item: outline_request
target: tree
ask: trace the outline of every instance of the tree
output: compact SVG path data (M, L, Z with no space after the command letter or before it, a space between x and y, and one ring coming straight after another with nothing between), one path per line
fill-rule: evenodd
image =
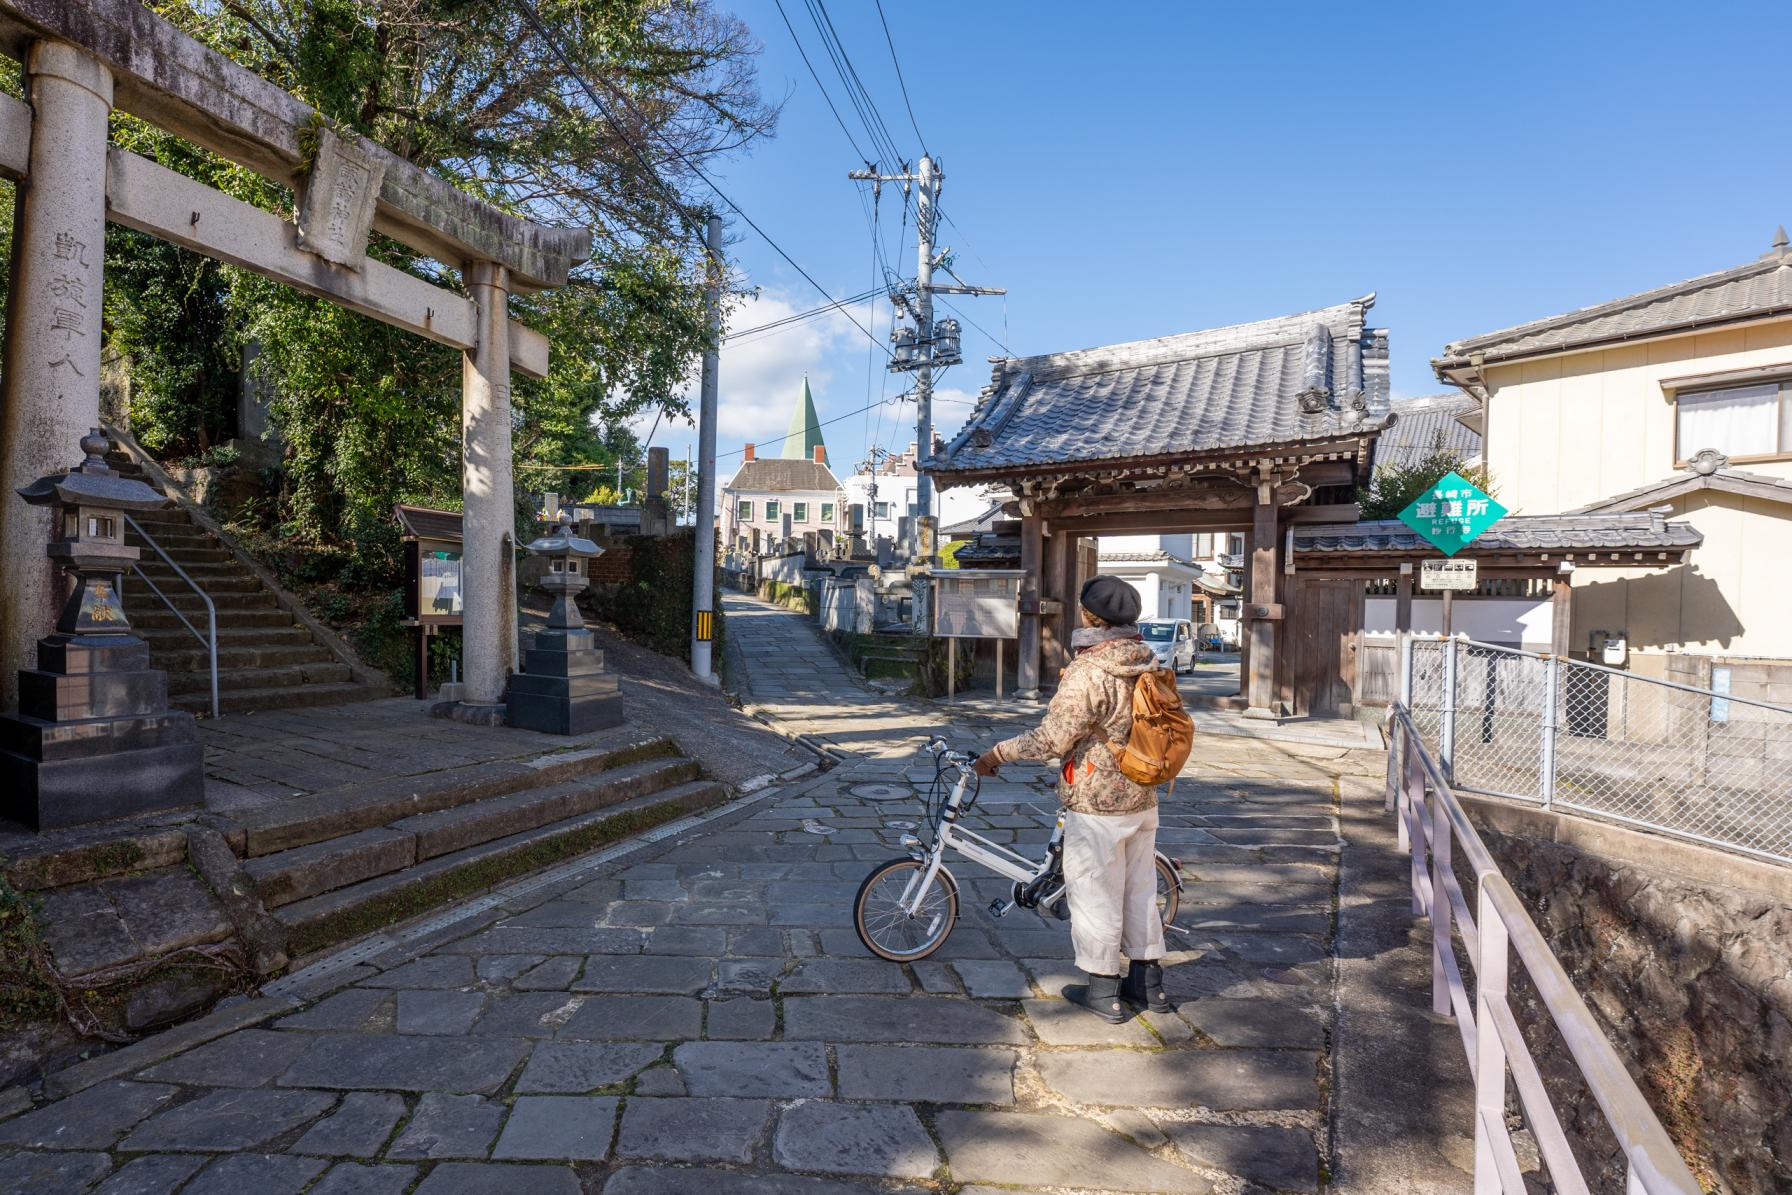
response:
M596 234L592 257L563 290L512 298L512 314L553 340L552 371L543 382L517 379L513 393L519 466L639 456L627 423L645 409L683 414L683 382L707 339L693 210L701 197L694 167L771 133L777 111L759 99L753 63L758 48L740 22L699 0L225 0L164 0L156 9L192 35L312 104L330 125L366 136L499 208L546 223L589 225ZM287 454L278 520L285 541L340 553L368 583L391 580L398 564L392 501L459 505L459 354L237 269L217 266L121 229L109 236L108 325L132 368L137 434L158 451L200 451L228 427L241 343L252 340ZM118 117L116 137L125 146L265 209L290 214L287 190L128 117ZM370 254L439 285L459 287L452 270L378 235ZM571 492L576 474L534 467L518 473L523 487Z
M1356 496L1362 520L1393 519L1439 479L1453 471L1491 495L1494 491L1493 477L1485 464L1469 465L1459 452L1445 447L1440 433L1430 454L1412 465L1386 465L1375 468L1368 488L1359 487Z

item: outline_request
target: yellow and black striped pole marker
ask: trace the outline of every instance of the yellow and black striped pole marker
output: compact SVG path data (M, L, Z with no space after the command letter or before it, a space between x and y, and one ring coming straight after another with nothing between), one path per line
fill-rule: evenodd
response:
M700 610L695 612L695 637L698 642L713 642L713 633L714 615L712 610Z

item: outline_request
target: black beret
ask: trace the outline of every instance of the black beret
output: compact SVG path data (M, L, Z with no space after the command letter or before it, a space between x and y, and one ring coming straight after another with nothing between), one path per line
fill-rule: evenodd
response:
M1129 583L1115 576L1097 575L1084 585L1080 594L1080 604L1099 619L1112 626L1128 625L1137 621L1142 608L1141 596Z

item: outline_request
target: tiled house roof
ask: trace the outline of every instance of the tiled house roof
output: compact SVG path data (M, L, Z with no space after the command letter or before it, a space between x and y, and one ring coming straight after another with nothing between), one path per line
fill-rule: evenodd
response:
M1464 550L1469 556L1502 552L1680 552L1702 543L1702 535L1687 522L1668 522L1659 513L1637 512L1503 517ZM1398 519L1342 524L1295 526L1292 545L1296 554L1376 554L1396 552L1424 555L1441 553Z
M1683 471L1661 480L1578 508L1575 513L1626 511L1648 508L1697 491L1710 490L1792 505L1792 482L1776 477L1728 467L1728 459L1720 454L1708 450L1697 454Z
M1635 339L1792 311L1792 249L1782 228L1767 254L1742 265L1564 314L1450 343L1432 364L1441 379L1449 370L1469 366L1477 354L1487 363Z
M1389 401L1386 333L1365 326L1373 294L1335 307L1247 324L1093 349L1000 360L964 429L928 468L946 475L1091 462L1198 455L1232 449L1372 433L1385 422Z
M1480 456L1482 440L1480 434L1459 422L1458 416L1476 410L1479 404L1475 398L1455 392L1446 394L1395 400L1390 404L1396 421L1378 437L1375 448L1375 466L1405 467L1418 464L1441 448L1454 452L1466 459Z
M816 461L774 458L758 458L744 463L724 489L730 491L785 493L823 492L831 494L840 488L839 483L828 467Z

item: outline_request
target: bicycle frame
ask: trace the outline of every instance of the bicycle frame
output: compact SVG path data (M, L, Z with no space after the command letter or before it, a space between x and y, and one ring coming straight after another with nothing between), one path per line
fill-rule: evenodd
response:
M944 854L949 847L965 858L1022 886L1033 884L1059 865L1065 824L1064 813L1060 811L1043 860L1032 860L956 824L964 806L964 794L973 774L965 758L946 756L958 769L958 777L934 824L932 845L922 852L919 839L905 838L912 857L927 864L912 876L902 893L900 904L910 917L918 915L921 901L943 869L956 889L956 880L944 865ZM1039 894L1027 907L1048 908L1065 894L1066 885L1061 881L1049 892ZM1005 903L991 902L991 915L1001 918L1018 906L1014 899ZM1183 886L1180 865L1159 852L1159 859L1169 864L1178 890Z

